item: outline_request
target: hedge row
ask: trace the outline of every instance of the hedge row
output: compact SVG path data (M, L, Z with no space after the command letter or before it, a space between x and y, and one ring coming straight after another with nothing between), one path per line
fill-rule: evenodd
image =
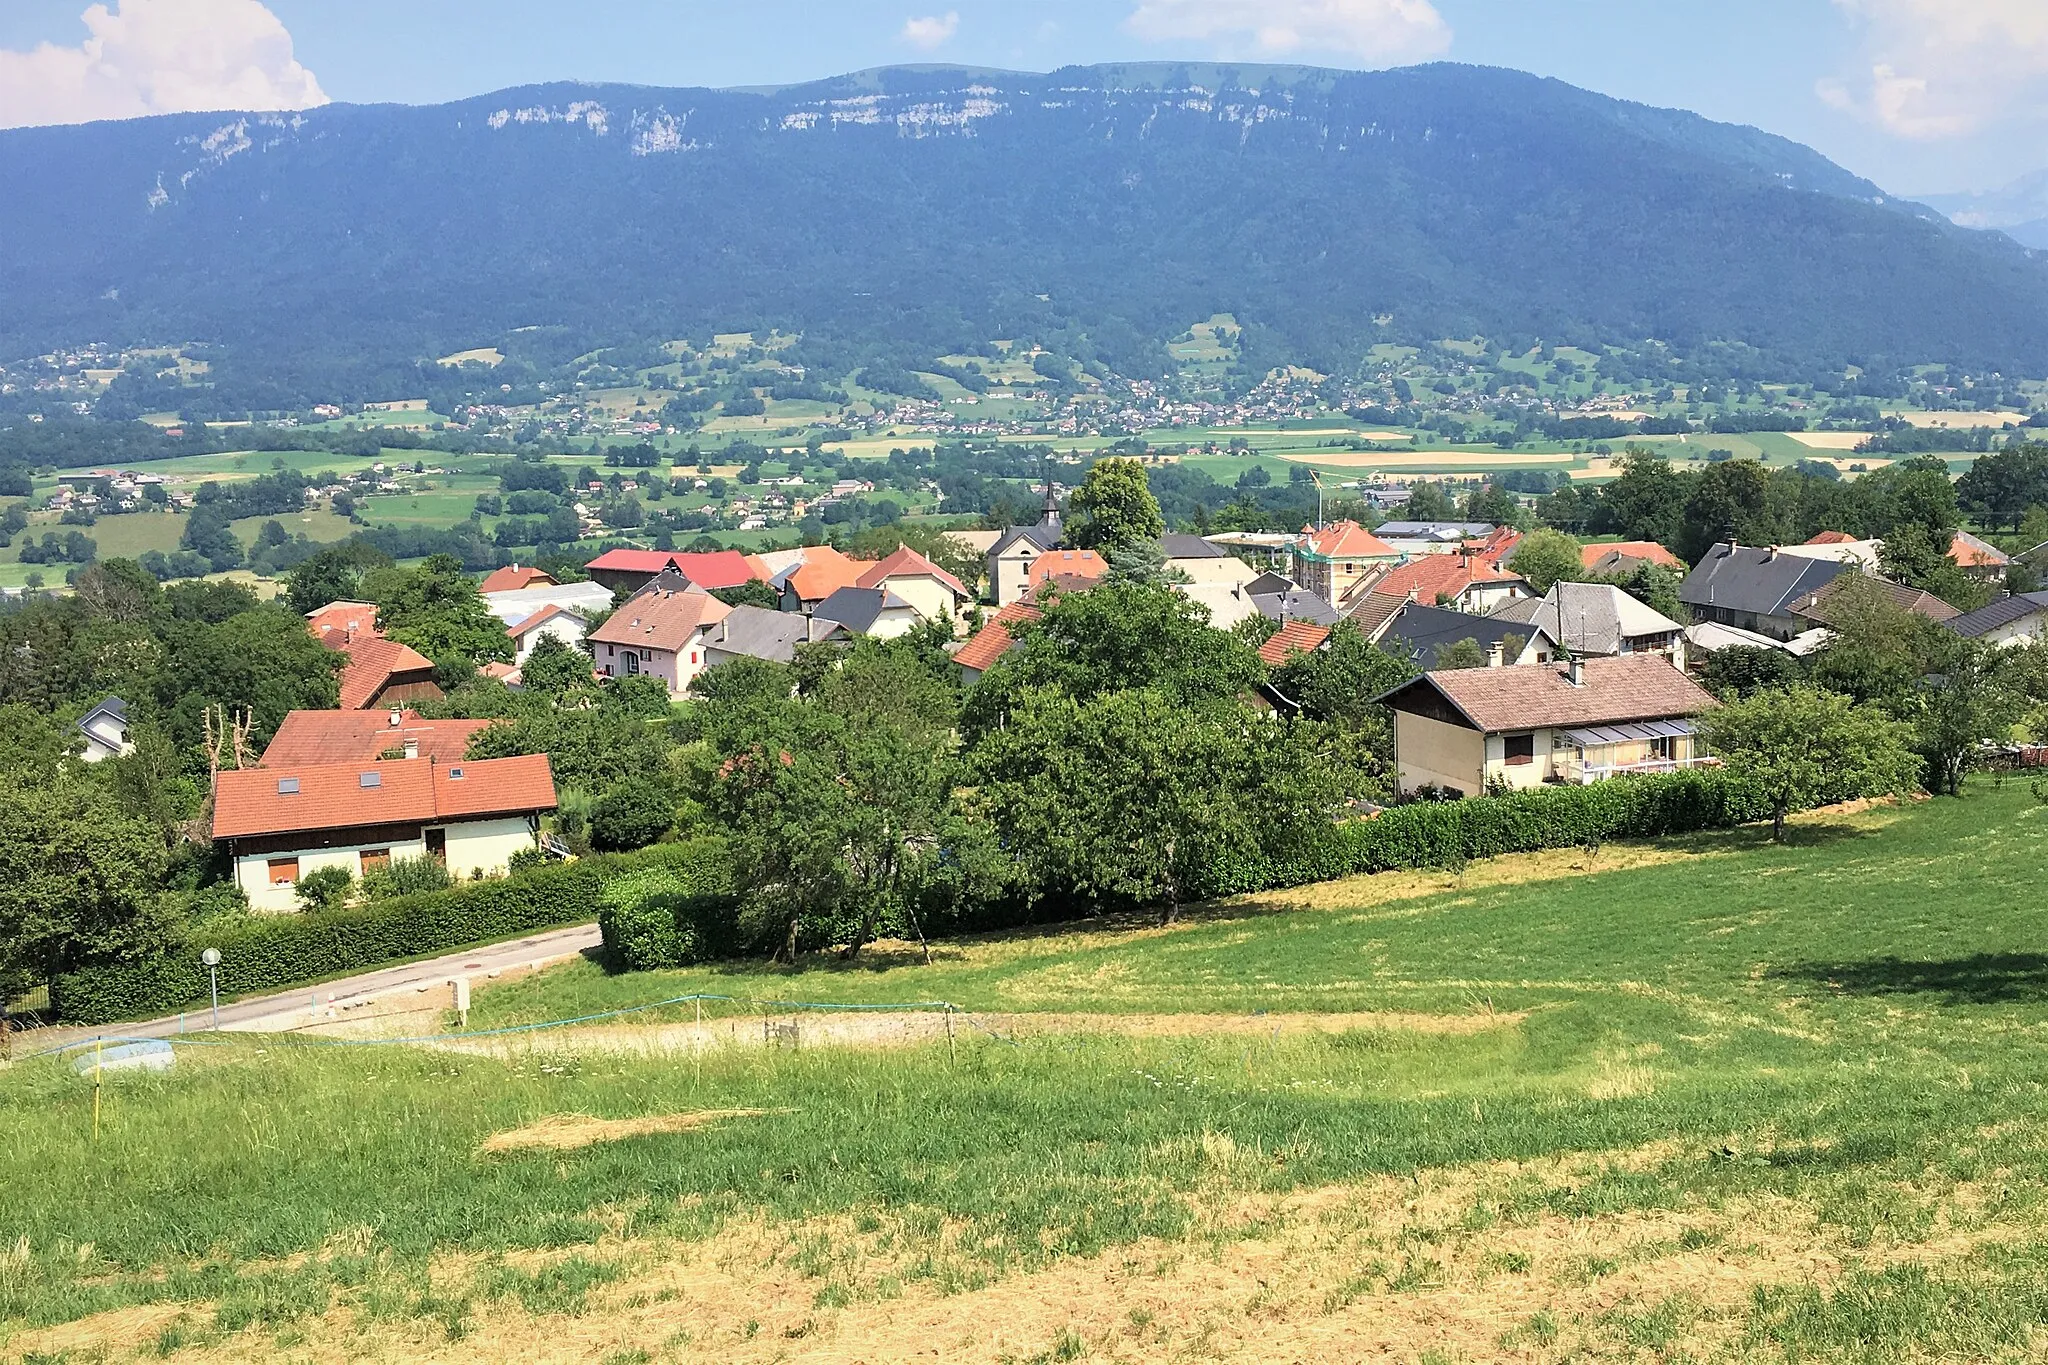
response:
M281 989L335 975L587 921L601 914L606 886L617 879L698 856L684 845L663 845L631 855L604 856L542 867L516 875L339 911L253 918L195 935L161 958L90 967L58 977L52 988L52 1009L63 1022L92 1025L168 1014L200 1004L209 997L208 975L198 958L206 946L221 951L220 985L223 993L241 995Z
M1415 804L1385 811L1372 818L1331 824L1299 847L1272 849L1215 864L1197 894L1201 899L1293 887L1357 874L1460 865L1469 860L1618 839L1682 835L1769 819L1771 806L1751 785L1721 769L1704 769L1434 804ZM600 918L609 965L616 971L676 967L759 946L744 942L735 913L729 868L716 844L699 845L694 865L668 867L615 882ZM928 930L995 930L1042 916L1045 903L1010 897L998 902L923 906L920 917ZM886 926L887 932L907 933L907 926Z

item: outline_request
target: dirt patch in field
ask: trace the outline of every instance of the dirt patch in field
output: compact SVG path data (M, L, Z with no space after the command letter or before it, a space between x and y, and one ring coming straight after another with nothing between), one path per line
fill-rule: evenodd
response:
M100 1353L131 1350L153 1344L164 1329L186 1315L210 1313L210 1305L149 1304L102 1312L59 1326L22 1333L0 1345L0 1357L15 1359L39 1356L62 1357L69 1353Z
M1867 432L1787 432L1792 440L1811 449L1824 450L1853 451L1860 445L1872 438L1872 434Z
M607 1241L600 1250L622 1273L590 1292L580 1311L532 1317L511 1298L479 1300L458 1341L408 1323L358 1322L345 1305L298 1330L291 1356L321 1362L376 1358L593 1362L612 1358L851 1365L890 1361L1195 1360L1267 1365L1313 1359L1411 1362L1434 1354L1458 1360L1638 1359L1643 1319L1658 1314L1661 1359L1709 1359L1741 1355L1743 1324L1761 1285L1831 1285L1847 1268L1957 1259L2019 1230L1994 1225L1911 1245L1850 1246L1804 1202L1763 1193L1708 1205L1568 1216L1558 1208L1609 1175L1644 1174L1709 1157L1668 1141L1620 1151L1465 1165L1275 1195L1244 1192L1244 1179L1273 1156L1206 1133L1182 1142L1215 1176L1186 1197L1195 1223L1184 1240L1145 1239L1095 1255L1043 1260L1007 1275L975 1259L975 1231L901 1209L783 1224L750 1217L701 1242ZM273 1339L251 1331L190 1354L193 1359L253 1361L276 1354ZM536 1253L535 1265L573 1252Z
M687 1133L733 1119L759 1117L778 1111L760 1109L722 1109L655 1115L632 1119L605 1120L583 1115L552 1115L517 1129L492 1134L479 1148L481 1155L531 1151L566 1151L648 1135Z

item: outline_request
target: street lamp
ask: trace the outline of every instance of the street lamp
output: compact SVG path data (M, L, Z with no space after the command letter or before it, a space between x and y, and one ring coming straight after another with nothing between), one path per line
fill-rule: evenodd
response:
M218 968L222 960L222 956L218 949L210 947L202 951L201 962L207 967L210 976L212 1004L212 1027L214 1031L219 1031Z

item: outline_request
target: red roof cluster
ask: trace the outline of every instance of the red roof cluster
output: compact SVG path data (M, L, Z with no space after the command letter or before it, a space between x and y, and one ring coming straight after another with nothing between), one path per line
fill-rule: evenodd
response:
M373 763L351 762L222 772L216 777L213 834L216 839L299 833L393 825L420 825L458 819L529 814L554 809L556 802L551 769L544 754L441 765L429 759Z
M416 675L414 681L431 681L433 662L406 645L383 637L377 623L377 608L370 604L338 601L308 614L307 620L312 633L325 647L345 654L348 660L339 678L339 705L346 710L358 710L370 704L399 675Z
M1433 606L1440 597L1458 597L1475 584L1523 581L1520 576L1462 553L1422 556L1393 569L1372 584L1372 594L1413 600Z

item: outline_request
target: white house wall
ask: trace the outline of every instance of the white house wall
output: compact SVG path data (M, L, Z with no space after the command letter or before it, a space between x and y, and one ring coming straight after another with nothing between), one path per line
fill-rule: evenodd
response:
M288 913L299 909L295 884L273 886L269 879L269 864L276 859L297 857L299 878L329 867L340 867L356 880L362 877L361 853L372 850L388 850L391 859L418 859L427 856L423 839L416 838L394 842L389 841L294 851L282 851L237 857L235 869L236 882L247 897L252 909L260 913Z
M535 846L533 826L525 816L446 825L446 864L451 876L459 880L469 880L480 873L486 877L507 872L510 856L515 852Z

